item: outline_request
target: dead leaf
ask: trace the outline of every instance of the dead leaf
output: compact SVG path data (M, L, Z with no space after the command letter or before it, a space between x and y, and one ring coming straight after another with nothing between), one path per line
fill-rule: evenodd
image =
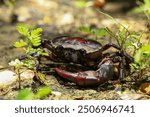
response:
M150 95L150 83L145 83L141 84L141 85L139 89L142 93L145 93Z
M117 92L119 95L121 99L126 100L135 100L140 99L144 96L141 94L139 94L133 90L126 90L122 92L122 91Z

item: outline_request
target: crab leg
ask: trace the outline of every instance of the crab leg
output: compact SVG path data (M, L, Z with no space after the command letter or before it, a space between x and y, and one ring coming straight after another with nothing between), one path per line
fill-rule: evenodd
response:
M99 85L107 81L113 77L113 65L111 61L106 61L103 63L102 64L97 71L87 71L74 73L64 70L63 70L60 68L55 68L55 70L60 76L73 82L80 86L84 86Z
M116 45L112 43L110 43L103 46L103 51L104 51L112 47L118 50L121 50L121 48Z

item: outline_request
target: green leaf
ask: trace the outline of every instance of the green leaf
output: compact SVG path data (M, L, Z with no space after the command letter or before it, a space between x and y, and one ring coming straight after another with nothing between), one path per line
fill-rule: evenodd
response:
M134 56L134 58L135 62L139 64L140 65L140 69L143 69L147 66L148 62L149 58L150 60L150 45L145 45L143 46L139 49L137 50Z
M118 34L121 40L124 40L126 37L128 31L127 30L125 27L120 26Z
M44 56L48 56L48 53L44 52L42 49L38 48L37 50L36 48L36 52L40 55Z
M37 91L36 96L39 100L40 99L45 97L50 94L51 94L52 91L50 87L46 86L41 88Z
M24 61L24 66L25 66L30 69L34 68L36 64L36 62L37 61L28 59Z
M15 42L14 46L18 48L27 46L28 45L25 41L21 40L17 42Z
M42 28L37 28L31 31L31 36L34 37L40 37L41 35L42 30L43 32Z
M146 45L141 47L142 52L147 54L148 56L150 53L150 45Z
M145 14L145 16L146 14L149 19L150 11L150 0L144 0L144 3L140 3L142 4L140 6L133 9L132 12L135 13L140 13L144 12Z
M135 63L131 63L130 66L132 71L133 70L134 71L139 69L139 65Z
M150 0L144 0L145 5L149 8L150 6Z
M48 53L44 52L41 52L40 55L45 56L49 56Z
M27 25L21 24L19 24L16 26L19 33L25 36L28 36L29 34L29 27Z
M30 40L33 46L37 47L37 46L41 45L41 38L39 37L32 37L31 35Z
M34 99L34 95L30 89L24 89L20 91L19 91L18 95L16 97L17 100L33 100Z
M140 7L135 8L130 12L133 13L131 12L135 13L139 13L143 12L144 8L144 6L140 6Z
M38 76L41 83L42 82L44 85L45 83L46 78L45 74L44 74L40 72L38 72Z
M88 27L82 26L84 27L80 27L79 30L80 31L84 33L91 34L92 32L90 28Z
M103 37L107 35L108 35L108 33L105 28L100 28L95 30L94 29L94 34L99 37Z
M140 48L135 54L134 57L134 59L136 63L140 63L141 61L142 52Z
M75 1L74 4L75 6L80 8L84 8L88 5L86 4L87 2L83 0L77 0L79 1Z
M133 48L134 50L135 47L132 43L128 42L127 41L124 45L125 48L131 48L129 49Z
M38 46L41 44L41 39L40 35L41 37L42 28L37 28L33 30L32 29L31 34L29 38L33 46L37 47Z

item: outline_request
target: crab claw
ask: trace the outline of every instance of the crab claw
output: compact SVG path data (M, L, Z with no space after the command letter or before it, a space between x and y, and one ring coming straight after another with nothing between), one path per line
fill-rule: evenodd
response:
M80 72L74 73L64 70L63 70L60 68L55 68L55 70L61 77L69 80L70 81L75 83L80 86L85 86L96 85L104 83L106 80L102 78L98 77L96 71L90 71Z
M64 70L60 68L55 68L55 70L60 76L73 82L80 86L84 86L99 85L103 83L104 83L112 78L114 73L113 70L114 67L112 61L108 60L105 61L100 64L99 63L99 67L98 65L99 69L95 71L86 71L74 73Z

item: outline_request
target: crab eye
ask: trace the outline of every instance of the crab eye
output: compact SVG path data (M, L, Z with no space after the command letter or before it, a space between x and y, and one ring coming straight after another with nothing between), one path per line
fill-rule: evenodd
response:
M44 44L49 42L51 40L46 39L42 39L41 44Z

